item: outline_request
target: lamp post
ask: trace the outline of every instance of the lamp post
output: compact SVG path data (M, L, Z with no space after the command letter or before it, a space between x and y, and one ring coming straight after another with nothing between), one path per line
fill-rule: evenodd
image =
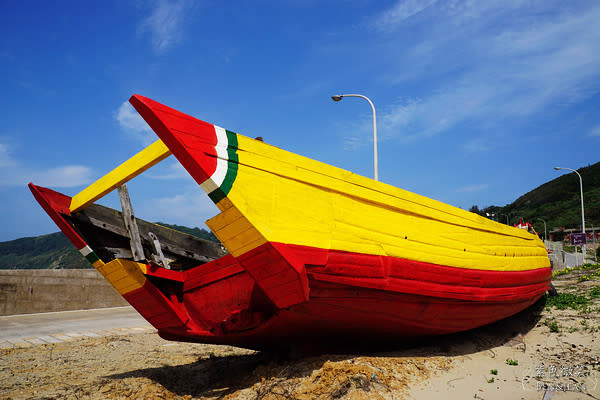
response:
M540 218L537 219L541 221L544 223L544 243L547 239L546 228L546 221Z
M374 151L374 180L378 181L378 161L377 140L376 117L376 113L374 105L371 100L367 97L363 95L357 94L345 94L341 95L335 95L331 96L333 101L338 102L344 97L359 97L365 99L370 105L372 109L373 119L373 129Z
M509 225L509 216L506 214L498 214L500 215L504 215L506 218L506 224Z
M585 227L584 206L583 195L582 178L580 174L575 170L570 168L562 167L554 167L555 170L568 170L573 172L576 173L579 178L580 187L581 209L582 229L582 233L585 234ZM583 262L585 262L586 248L585 243L582 247L583 257Z

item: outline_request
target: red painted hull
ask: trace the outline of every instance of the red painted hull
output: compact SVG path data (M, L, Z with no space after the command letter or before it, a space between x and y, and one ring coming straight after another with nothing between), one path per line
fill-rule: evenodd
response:
M261 323L261 315L237 314L239 308L246 310L262 310L263 316L269 313L268 300L245 270L232 257L219 267L222 260L186 272L182 302L195 321L209 321L215 330L215 336L197 338L182 336L176 332L162 331L164 338L260 347L284 338L288 341L301 341L316 337L379 338L410 338L451 333L471 329L512 315L530 306L548 289L548 271L544 269L521 272L503 272L472 270L444 267L404 260L314 249L295 246L288 248L306 264L310 291L309 300L283 310L277 310ZM371 265L374 269L368 276L356 276L353 262L361 258L363 275L365 267ZM323 265L310 264L318 259L327 260ZM223 315L233 315L232 320L222 321ZM210 270L215 280L206 277Z
M333 338L391 340L444 334L471 329L512 315L530 306L549 289L551 275L549 268L515 272L467 269L448 267L390 257L368 255L268 242L237 259L230 255L185 271L172 271L147 265L144 285L123 295L158 331L162 337L172 340L235 345L253 348L277 347L293 342L308 342L322 338ZM42 206L78 249L87 241L69 221L68 196L30 184L30 188ZM305 278L290 266L304 265Z

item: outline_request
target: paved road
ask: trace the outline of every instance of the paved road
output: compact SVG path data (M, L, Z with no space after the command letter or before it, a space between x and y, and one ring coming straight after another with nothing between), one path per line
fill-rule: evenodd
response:
M17 315L7 316L0 316L0 348L26 347L38 344L57 343L84 337L94 337L149 332L155 331L153 327L145 321L131 306L84 310Z

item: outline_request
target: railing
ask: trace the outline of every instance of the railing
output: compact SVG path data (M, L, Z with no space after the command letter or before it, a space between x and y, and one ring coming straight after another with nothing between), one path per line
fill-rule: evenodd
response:
M546 247L550 252L549 255L552 265L553 270L558 270L566 268L574 268L583 265L585 261L583 253L576 248L574 253L567 252L563 250L563 242L557 242L545 241Z

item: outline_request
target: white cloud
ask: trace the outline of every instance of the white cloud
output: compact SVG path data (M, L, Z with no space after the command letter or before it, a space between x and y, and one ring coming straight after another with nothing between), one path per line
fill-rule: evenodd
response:
M9 153L9 149L7 145L5 144L0 143L0 167L5 167L3 168L14 166L15 162Z
M60 187L61 188L74 187L87 184L91 181L91 171L88 167L76 165L72 165L70 166L64 166L55 168L45 171L39 171L32 173L33 179L35 183L44 186Z
M476 153L485 152L489 150L490 150L490 144L488 140L481 138L474 138L476 139L472 139L467 142L462 146L465 151L471 153Z
M527 118L543 110L555 107L563 107L586 100L600 90L600 30L596 28L600 16L600 7L594 3L571 12L537 12L534 6L525 6L519 1L505 2L473 2L450 5L422 3L430 7L422 24L434 24L413 42L398 40L398 35L391 36L384 52L395 55L390 64L392 68L385 75L387 81L397 85L404 85L411 80L427 80L437 88L424 93L418 98L403 99L400 103L379 112L383 132L398 132L395 136L410 139L429 137L452 129L463 123L497 126L510 119ZM391 15L396 10L399 15L409 15L411 3L413 11L420 9L413 2L400 2L388 11ZM401 23L390 18L390 25ZM397 10L403 7L409 10L403 13Z
M366 144L366 139L362 137L358 136L347 136L343 137L343 150L348 151L352 151L356 150Z
M194 3L189 0L176 0L172 1L164 0L156 0L153 4L151 14L142 20L138 27L138 34L142 35L146 33L150 34L152 45L156 53L162 53L181 41L183 37L183 25L186 14Z
M145 219L151 221L158 221L162 222L180 224L188 226L202 226L206 220L219 213L219 210L209 198L200 188L196 187L197 190L190 191L169 197L157 198L150 199L144 202L136 214Z
M65 188L74 187L87 184L91 181L91 170L89 167L77 165L63 166L47 169L42 169L26 165L16 159L10 154L9 147L5 144L0 143L0 166L2 169L0 176L0 186L14 186L25 185L31 181L39 185L60 188Z
M405 20L419 13L437 1L438 0L400 0L392 7L377 16L373 24L375 28L383 31L387 31L392 29Z
M172 163L164 165L164 166L160 164L154 167L150 170L146 172L145 177L152 179L163 180L182 179L186 179L190 178L190 175L180 163L176 161Z
M145 147L157 140L157 137L145 121L130 104L128 101L125 101L114 114L115 118L124 132L134 139L140 141Z
M487 184L472 184L474 185L470 185L462 187L456 189L456 192L462 193L463 192L474 192L483 190L488 188L490 186Z
M597 127L592 128L588 134L588 136L596 137L600 137L600 125L596 126Z
M398 132L398 136L407 140L411 140L424 137L430 137L452 128L457 124L465 120L486 112L494 92L481 82L481 86L474 86L470 81L461 84L457 83L453 88L438 92L425 99L410 99L400 104L390 107L381 114L382 125L387 132Z

